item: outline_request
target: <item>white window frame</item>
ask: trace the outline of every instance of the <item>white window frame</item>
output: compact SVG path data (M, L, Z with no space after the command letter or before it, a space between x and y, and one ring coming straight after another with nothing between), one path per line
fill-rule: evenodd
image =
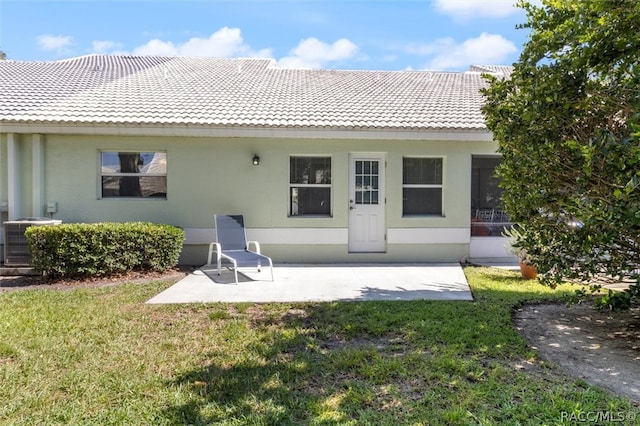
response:
M167 180L168 173L167 170L167 150L137 150L127 149L123 150L119 149L102 149L98 151L98 199L113 200L113 199L124 200L167 200L167 195L165 191L165 196L127 196L111 195L103 196L103 178L106 177L163 177ZM135 154L136 153L142 154L147 153L151 153L155 154L160 153L165 155L165 173L153 173L147 172L143 173L111 172L104 172L102 162L104 153L110 154L127 153Z
M288 187L287 202L288 200L287 213L288 217L293 218L311 218L315 217L322 218L333 217L333 197L334 193L333 188L333 159L331 155L313 154L290 154L288 160L288 167L289 171L288 176ZM291 160L295 158L319 158L328 159L330 163L329 169L330 171L330 183L325 184L309 183L292 183L291 168ZM330 205L328 214L293 214L292 189L294 188L329 188L330 193L329 198Z
M444 205L445 191L444 187L445 173L445 156L402 156L402 192L404 195L404 189L410 189L414 188L423 189L441 189L441 208L439 213L414 213L408 214L404 212L404 204L402 208L402 217L406 218L419 217L444 217ZM404 173L405 169L404 160L406 159L427 159L440 160L442 169L441 178L441 182L438 184L404 184Z

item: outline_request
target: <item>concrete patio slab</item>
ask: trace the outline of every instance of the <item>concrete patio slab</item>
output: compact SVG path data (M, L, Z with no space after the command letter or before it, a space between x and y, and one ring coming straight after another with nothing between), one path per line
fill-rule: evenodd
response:
M233 272L224 268L221 276L217 275L217 270L210 265L202 267L146 302L150 304L235 302L255 302L259 303L278 302L396 300L474 300L461 266L457 264L337 264L327 265L305 264L283 264L274 266L274 282L270 281L270 271L264 268L262 272L243 270L239 274L239 284L235 284Z

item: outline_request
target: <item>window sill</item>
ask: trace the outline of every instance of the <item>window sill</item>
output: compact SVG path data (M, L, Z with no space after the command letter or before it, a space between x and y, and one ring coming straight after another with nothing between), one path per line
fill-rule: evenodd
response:
M166 201L168 197L129 197L123 196L117 197L105 197L97 198L97 200L144 200Z

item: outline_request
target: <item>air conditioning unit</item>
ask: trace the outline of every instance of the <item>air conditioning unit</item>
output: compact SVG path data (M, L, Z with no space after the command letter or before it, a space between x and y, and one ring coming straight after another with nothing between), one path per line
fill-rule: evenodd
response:
M61 224L62 220L56 220L48 218L22 218L17 220L4 222L3 226L5 231L4 246L4 262L5 266L28 266L30 263L30 255L28 250L28 246L26 238L24 234L26 229L31 226L44 226Z

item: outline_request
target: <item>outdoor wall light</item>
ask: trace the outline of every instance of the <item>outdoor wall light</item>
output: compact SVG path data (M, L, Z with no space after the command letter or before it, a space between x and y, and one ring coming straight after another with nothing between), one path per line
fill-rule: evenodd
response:
M252 159L252 164L257 166L258 165L260 164L260 157L256 154L255 154Z

